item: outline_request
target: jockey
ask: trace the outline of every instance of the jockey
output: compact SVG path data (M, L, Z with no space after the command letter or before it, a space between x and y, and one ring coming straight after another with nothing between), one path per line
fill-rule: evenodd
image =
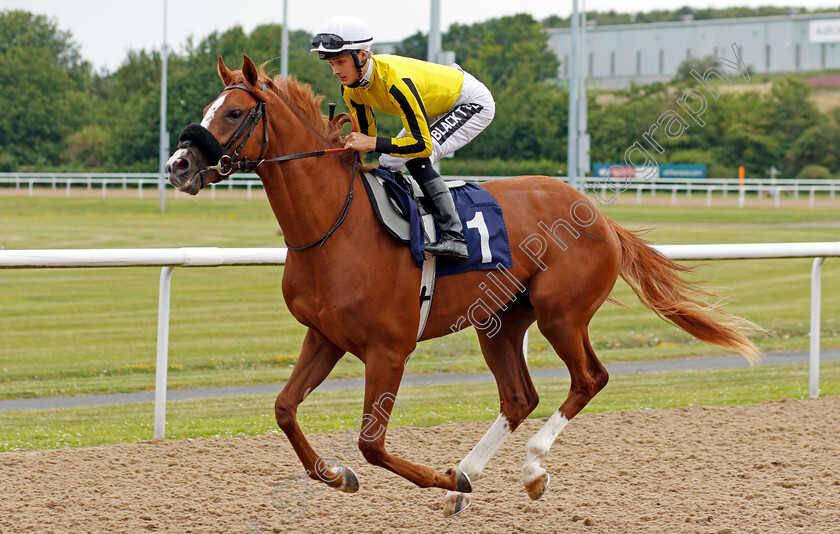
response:
M469 258L462 225L448 188L432 165L473 139L489 125L495 113L495 103L488 89L474 77L456 65L449 67L394 55L373 55L370 51L373 40L372 33L363 22L353 16L337 16L328 21L322 30L313 37L311 50L331 64L333 73L341 80L343 97L351 113L358 121L360 132L350 133L345 139L345 146L363 152L380 152L380 165L385 168L404 172L408 170L418 183L426 196L432 200L434 215L440 234L438 241L425 247L433 255L462 260ZM404 128L395 138L378 137L373 109L400 117Z

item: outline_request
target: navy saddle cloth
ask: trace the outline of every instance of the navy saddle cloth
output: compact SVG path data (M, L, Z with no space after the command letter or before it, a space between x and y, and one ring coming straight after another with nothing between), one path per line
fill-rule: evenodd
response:
M512 259L507 231L501 208L489 191L474 183L466 183L450 190L462 223L470 258L462 263L443 258L437 258L436 276L445 276L477 270L487 270L512 267ZM376 214L393 236L408 244L419 268L424 260L424 231L419 209L428 212L422 205L418 210L418 204L410 190L410 185L403 176L394 177L390 172L383 169L375 169L370 173L382 180L381 184L387 195L389 202L378 201L373 189L379 181L364 179L363 181ZM395 213L408 224L408 232L396 231L385 221Z

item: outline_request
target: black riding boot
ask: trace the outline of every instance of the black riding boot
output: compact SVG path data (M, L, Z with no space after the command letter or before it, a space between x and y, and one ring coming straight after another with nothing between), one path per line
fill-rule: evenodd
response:
M418 182L425 195L430 199L434 210L433 214L439 233L438 241L425 246L426 251L436 256L446 257L458 261L463 261L469 258L466 239L463 234L463 227L453 201L451 193L441 177L436 172L427 158L410 160L407 165L413 176Z

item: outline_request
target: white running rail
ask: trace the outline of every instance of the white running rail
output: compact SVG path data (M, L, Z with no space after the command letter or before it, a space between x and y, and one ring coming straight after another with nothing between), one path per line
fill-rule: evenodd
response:
M277 265L286 263L286 248L209 248L144 249L76 249L54 250L0 250L0 269L29 268L73 268L162 266L160 278L155 400L155 438L163 438L165 433L166 384L168 367L169 311L171 276L174 267L199 267L233 265ZM809 391L811 397L819 396L820 300L820 286L821 268L824 258L840 256L840 242L813 242L809 243L727 244L691 245L664 245L654 247L672 260L716 260L739 259L792 258L812 257L811 291L810 352Z

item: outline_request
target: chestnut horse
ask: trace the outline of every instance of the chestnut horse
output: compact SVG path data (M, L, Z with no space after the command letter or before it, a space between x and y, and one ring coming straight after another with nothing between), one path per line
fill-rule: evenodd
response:
M293 316L308 328L297 363L275 403L276 419L311 478L348 493L360 487L355 473L347 466L336 466L313 450L295 419L298 405L322 382L347 351L365 363L364 413L358 446L368 462L385 468L422 487L446 488L444 515L456 514L470 504L468 494L492 455L540 402L523 357L523 336L534 321L569 370L572 385L564 402L527 444L522 481L530 498L541 498L550 478L540 464L560 432L608 382L608 374L591 347L587 329L591 319L610 294L619 274L630 284L644 305L696 338L740 352L753 364L760 359L760 350L744 335L752 331L752 324L705 302L706 292L678 275L690 270L665 258L645 241L600 213L585 195L559 180L540 176L522 176L484 184L504 211L514 266L438 278L430 315L421 339L437 338L474 325L486 363L497 381L501 412L485 435L456 468L444 472L397 457L385 449L385 432L407 362L418 341L420 272L409 251L380 225L365 194L352 195L357 178L358 154L342 148L340 127L322 115L310 88L291 78L269 78L245 55L242 71L230 71L219 57L218 72L226 88L206 110L201 125L186 127L179 150L169 159L170 183L191 195L235 170L256 170L289 246L282 284L284 299Z

